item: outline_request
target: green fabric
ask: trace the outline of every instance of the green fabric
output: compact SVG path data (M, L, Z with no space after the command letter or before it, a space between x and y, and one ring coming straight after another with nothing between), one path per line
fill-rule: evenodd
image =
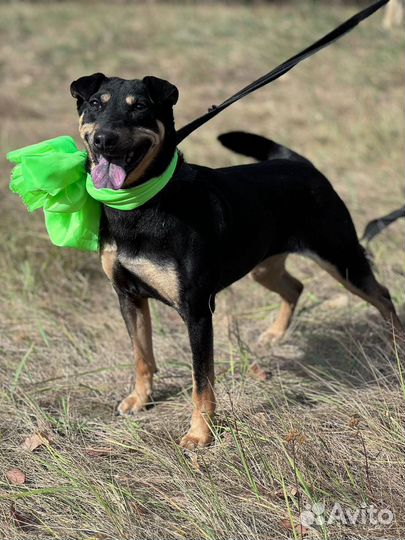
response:
M133 210L143 205L152 198L165 187L172 177L176 168L178 157L177 149L171 161L171 162L165 171L158 177L153 178L142 184L133 188L116 190L107 188L97 189L94 185L90 174L87 175L86 188L89 195L94 199L112 208L122 210Z
M132 210L143 205L165 187L174 174L178 159L178 152L176 151L170 164L161 176L151 179L143 184L127 190L96 189L90 174L86 172L87 153L78 149L74 140L68 136L62 136L7 153L7 159L17 165L13 168L10 189L21 197L30 212L43 207L47 231L52 243L61 247L69 247L87 251L97 251L99 247L99 233L101 210L101 203L119 210Z

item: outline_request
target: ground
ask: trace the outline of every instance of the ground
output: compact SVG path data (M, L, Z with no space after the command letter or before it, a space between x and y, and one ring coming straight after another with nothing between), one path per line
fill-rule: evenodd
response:
M218 296L215 318L215 343L218 406L213 447L185 455L176 443L187 429L191 408L191 366L185 328L174 310L152 302L155 347L158 364L154 407L134 418L115 417L116 404L127 394L133 382L130 346L113 291L102 272L96 255L58 249L49 244L41 213L29 215L18 198L7 190L10 165L1 157L0 418L0 533L4 538L143 539L314 538L403 538L403 425L405 389L399 353L386 352L382 324L374 309L349 294L312 262L292 256L288 268L306 285L291 330L281 344L259 351L254 343L276 314L279 300L246 277ZM65 133L78 138L75 105L67 90L72 79L98 71L130 78L151 74L167 78L181 89L175 116L179 127L313 41L359 8L351 4L340 7L304 1L273 5L191 5L99 3L4 3L0 5L1 54L0 135L4 152ZM189 161L216 166L239 163L244 160L222 149L215 136L230 129L246 129L272 137L306 155L326 174L349 208L359 233L370 219L398 207L403 201L403 37L400 30L386 31L381 26L382 14L377 14L344 39L303 64L277 82L233 106L180 145ZM379 279L388 286L402 318L404 283L403 227L397 222L374 241L371 247ZM326 519L337 502L345 512L390 510L372 522L367 517L353 525L343 520L298 528L298 516L316 503L324 503ZM39 432L44 434L35 452L22 448L25 439ZM14 467L26 474L25 484L7 478Z

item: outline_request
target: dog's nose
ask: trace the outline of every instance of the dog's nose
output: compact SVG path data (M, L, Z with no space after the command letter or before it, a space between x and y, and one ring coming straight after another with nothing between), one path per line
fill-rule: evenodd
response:
M114 149L117 144L119 139L119 135L112 131L100 130L95 133L93 143L95 148L100 151L110 151Z

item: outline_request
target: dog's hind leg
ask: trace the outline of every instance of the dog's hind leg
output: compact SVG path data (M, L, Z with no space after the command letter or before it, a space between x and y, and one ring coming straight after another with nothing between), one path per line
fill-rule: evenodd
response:
M348 290L366 301L376 307L387 324L392 339L394 332L397 339L403 340L404 336L404 329L399 319L387 288L379 283L376 279L363 249L356 239L356 244L351 246L347 249L342 249L342 246L332 253L328 248L329 253L308 254L308 256L314 260L333 277L343 285Z
M289 326L296 306L303 289L303 284L289 273L285 268L285 261L288 255L286 254L280 254L268 258L255 267L250 274L253 279L269 290L279 294L282 301L279 313L275 321L259 338L259 344L263 345L279 341L285 334Z
M135 299L122 294L118 294L121 311L133 345L135 364L135 385L134 389L129 396L122 401L118 407L118 412L123 415L137 412L143 409L150 401L152 392L153 380L153 375L157 370L152 347L152 336L151 321L148 300L144 298Z

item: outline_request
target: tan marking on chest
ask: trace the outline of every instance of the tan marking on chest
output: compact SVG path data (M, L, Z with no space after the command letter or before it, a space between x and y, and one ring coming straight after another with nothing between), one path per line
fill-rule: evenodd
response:
M178 275L177 271L173 263L168 263L158 264L146 258L142 257L131 258L120 254L119 262L128 270L134 274L145 283L157 291L161 296L174 305L179 305L180 299L180 289Z
M103 248L101 255L101 261L102 267L109 280L111 281L113 276L113 271L115 263L117 259L117 248L115 243L113 244L106 244Z

